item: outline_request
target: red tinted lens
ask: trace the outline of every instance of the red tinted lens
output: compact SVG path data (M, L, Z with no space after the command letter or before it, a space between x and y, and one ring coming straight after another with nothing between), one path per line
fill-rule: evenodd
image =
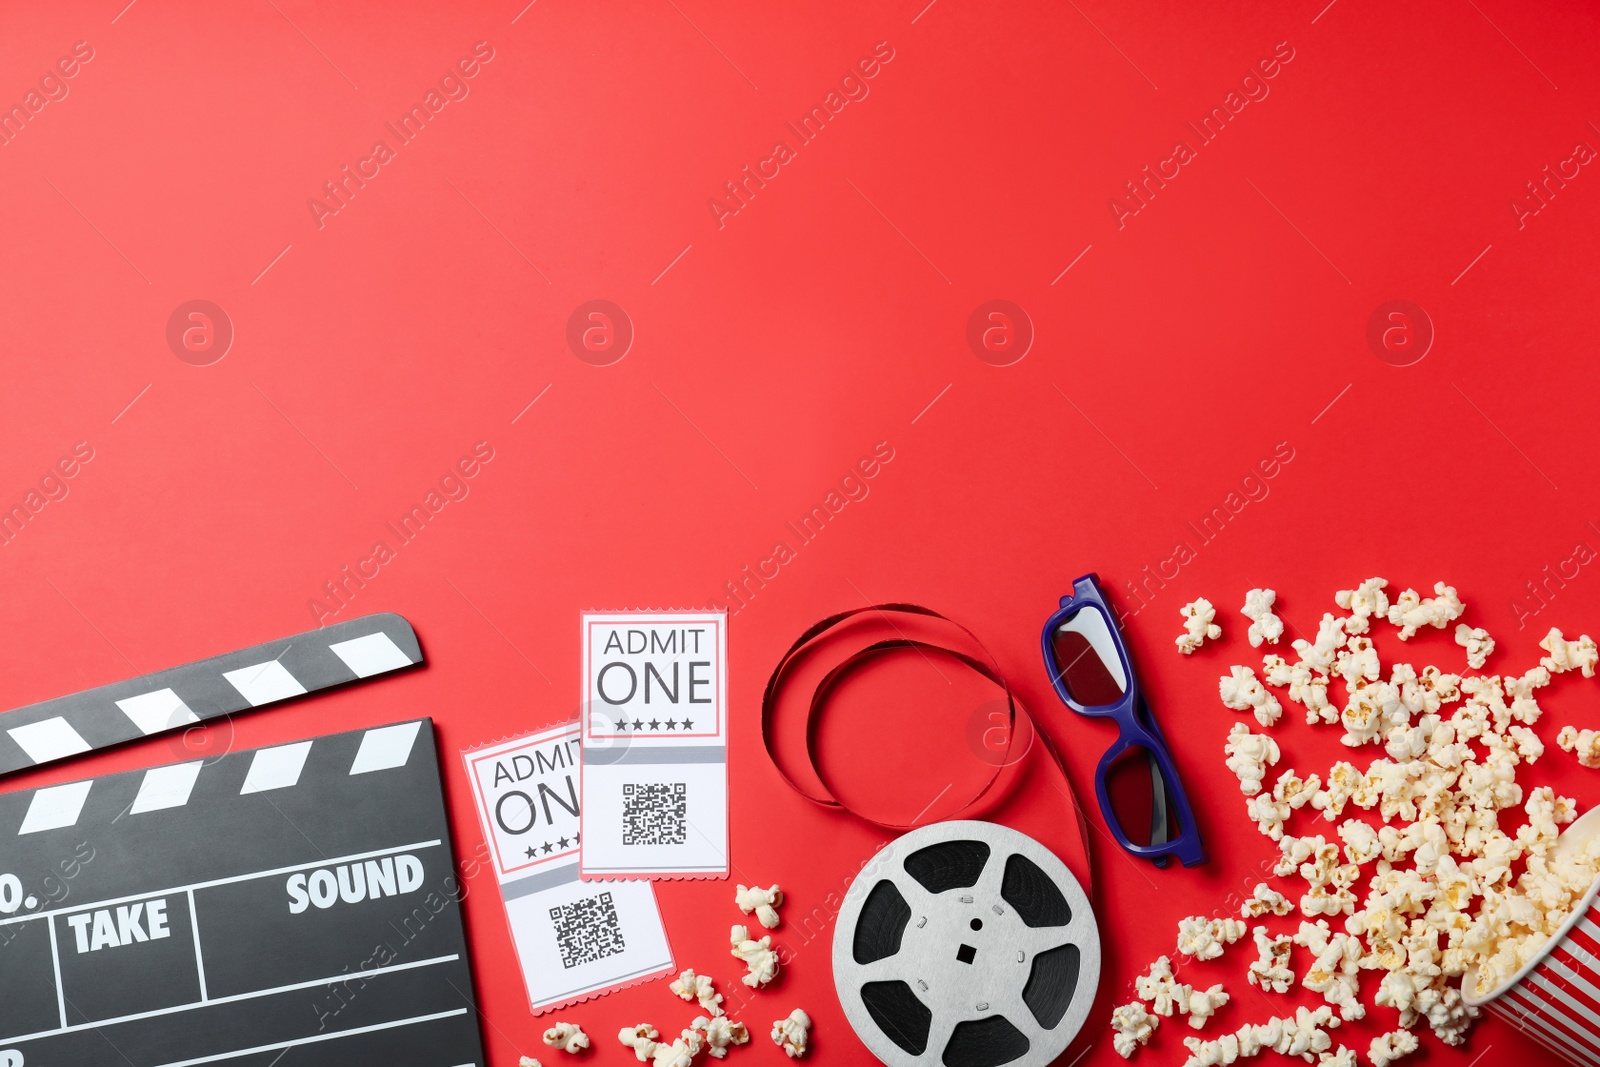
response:
M1109 817L1114 819L1129 842L1139 846L1160 845L1176 839L1182 832L1177 807L1158 764L1150 752L1142 746L1133 746L1122 752L1106 770L1105 781L1107 795L1111 808Z
M1078 704L1087 707L1100 707L1117 704L1127 688L1115 638L1100 611L1085 607L1076 612L1054 630L1051 640L1056 670L1067 691Z

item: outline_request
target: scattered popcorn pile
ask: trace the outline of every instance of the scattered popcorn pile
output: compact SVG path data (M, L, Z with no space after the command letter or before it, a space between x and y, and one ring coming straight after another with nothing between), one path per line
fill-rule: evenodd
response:
M1595 676L1600 650L1587 634L1570 640L1553 628L1539 645L1548 654L1523 674L1476 675L1496 649L1488 632L1457 621L1466 610L1454 587L1438 582L1429 597L1409 588L1390 598L1386 580L1373 577L1333 598L1345 615L1323 614L1314 640L1293 640L1294 661L1268 653L1259 671L1237 664L1218 683L1223 705L1252 715L1263 730L1279 723L1284 706L1272 688L1303 708L1309 725L1339 725L1344 746L1383 749L1364 769L1343 759L1319 774L1276 769L1283 755L1275 739L1236 722L1224 742L1226 764L1238 780L1249 818L1279 847L1274 877L1303 879L1308 889L1297 898L1264 882L1256 885L1236 918L1185 917L1178 926L1178 953L1196 960L1216 960L1247 931L1243 920L1304 916L1296 932L1275 934L1257 925L1246 980L1271 995L1298 985L1321 996L1325 1003L1209 1040L1189 1036L1187 1067L1214 1067L1271 1050L1326 1067L1359 1067L1357 1052L1334 1044L1326 1030L1367 1016L1358 992L1362 972L1377 972L1372 1003L1398 1012L1398 1028L1370 1042L1366 1057L1373 1067L1386 1067L1420 1047L1413 1029L1425 1023L1443 1043L1460 1045L1478 1012L1462 1000L1459 979L1474 973L1479 996L1497 988L1540 952L1600 874L1600 840L1552 855L1561 827L1577 816L1576 804L1545 787L1523 789L1516 772L1546 752L1532 728L1543 713L1536 696L1559 673ZM1176 1010L1200 1030L1229 997L1220 984L1201 992L1175 978L1169 957L1161 956L1134 984L1138 1000L1114 1008L1111 1021L1117 1053L1129 1059ZM1387 622L1407 642L1424 627L1453 630L1470 672L1394 663L1386 672L1370 635L1374 622ZM1251 589L1244 604L1251 647L1276 644L1284 629L1273 589ZM1177 642L1185 654L1217 637L1208 600L1184 607L1186 632ZM1585 766L1600 768L1600 732L1564 726L1556 743ZM1322 816L1330 832L1297 836L1288 828L1295 812ZM1519 807L1528 821L1508 834L1500 828L1499 814ZM1310 957L1297 976L1295 956Z
M674 1039L664 1042L655 1026L645 1022L619 1031L618 1040L641 1063L651 1063L653 1067L690 1067L702 1051L716 1059L725 1058L729 1048L746 1044L750 1038L746 1025L728 1018L722 1006L724 998L714 990L713 979L686 968L669 986L670 991L684 1001L695 1003L708 1014L698 1016ZM778 954L772 949L770 935L754 941L745 926L733 926L731 932L732 954L746 962L748 973L742 980L753 989L765 986L777 976ZM755 913L759 922L768 929L781 925L777 909L783 902L783 894L778 884L765 888L738 885L735 903L744 914ZM787 1018L773 1022L771 1038L792 1059L806 1054L811 1020L804 1011L796 1009ZM546 1044L556 1044L550 1036L569 1024L559 1024L545 1035ZM574 1027L583 1048L589 1041Z

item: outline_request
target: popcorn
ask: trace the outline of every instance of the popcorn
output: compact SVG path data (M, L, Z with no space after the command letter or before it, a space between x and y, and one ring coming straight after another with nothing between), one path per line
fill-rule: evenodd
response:
M1260 647L1263 641L1275 645L1284 631L1283 621L1271 611L1275 603L1276 593L1270 589L1251 589L1247 593L1241 613L1253 620L1246 635L1252 647Z
M1564 751L1576 754L1581 765L1588 768L1600 768L1600 733L1587 729L1579 731L1570 725L1562 727L1557 737L1557 744Z
M557 1022L554 1026L544 1031L543 1040L546 1045L570 1053L576 1053L589 1047L590 1040L579 1025L565 1022Z
M1339 761L1330 768L1326 786L1314 793L1311 803L1313 809L1322 811L1325 820L1334 821L1342 814L1344 808L1364 778L1349 762Z
M618 1039L621 1044L633 1051L638 1061L643 1062L652 1059L658 1046L656 1039L659 1035L654 1027L646 1023L642 1023L630 1028L624 1028L619 1031Z
M1552 673L1560 673L1576 669L1580 670L1584 678L1595 677L1597 659L1600 659L1600 653L1593 639L1583 634L1574 642L1567 642L1559 629L1552 628L1544 639L1538 644L1550 654L1540 660L1541 665Z
M1480 1013L1479 1009L1466 1004L1459 990L1453 987L1447 987L1440 994L1430 990L1419 1002L1435 1036L1445 1043L1454 1046L1464 1043L1466 1032Z
M1455 627L1455 642L1467 650L1468 664L1474 669L1480 669L1485 665L1487 658L1495 649L1495 642L1485 629L1470 627L1462 622Z
M736 903L741 912L747 915L755 912L757 918L763 928L772 929L779 927L780 921L776 908L782 906L784 897L780 887L775 884L768 888L737 886Z
M723 1000L722 995L714 993L712 979L708 976L696 974L693 969L686 969L668 986L671 991L685 1001L697 1001L699 1005L712 1016L720 1016L724 1014L721 1004Z
M1313 1056L1331 1049L1332 1041L1322 1026L1333 1027L1339 1025L1328 1006L1321 1006L1313 1012L1301 1006L1292 1017L1269 1019L1266 1024L1246 1025L1236 1032L1208 1042L1191 1037L1184 1040L1192 1055L1184 1062L1184 1067L1215 1067L1235 1063L1238 1059L1256 1056L1269 1049L1283 1055L1300 1056L1311 1063Z
M1329 1049L1332 1044L1331 1038L1321 1027L1337 1027L1339 1023L1328 1006L1323 1005L1312 1011L1303 1006L1297 1007L1294 1017L1272 1018L1265 1024L1255 1027L1253 1037L1263 1048L1270 1048L1281 1055L1303 1057L1309 1060L1309 1056Z
M1349 889L1341 887L1313 886L1309 892L1301 897L1299 903L1301 914L1310 917L1321 915L1333 916L1339 914L1352 915L1355 909L1356 897Z
M1306 709L1306 720L1308 724L1337 721L1337 709L1333 708L1327 696L1328 677L1315 671L1303 663L1289 664L1281 656L1270 654L1263 659L1262 679L1265 684L1276 687L1288 686L1290 699L1301 703Z
M1368 632L1370 618L1376 616L1381 619L1386 617L1389 607L1389 600L1384 591L1388 584L1386 580L1374 577L1367 580L1352 590L1342 590L1335 593L1335 601L1338 606L1353 613L1344 622L1344 631L1349 634L1360 634Z
M1292 642L1292 646L1300 656L1300 662L1309 669L1324 675L1332 668L1335 654L1346 641L1346 620L1337 618L1330 613L1325 613L1320 621L1316 641L1311 644L1299 638Z
M1403 1056L1415 1051L1418 1047L1418 1042L1415 1036L1408 1031L1403 1029L1384 1034L1371 1042L1368 1055L1373 1067L1387 1067Z
M1114 1030L1113 1043L1115 1051L1125 1059L1132 1058L1138 1048L1147 1044L1160 1021L1160 1017L1149 1014L1139 1000L1114 1008L1110 1024Z
M1337 833L1346 842L1344 850L1345 857L1350 863L1360 866L1377 859L1382 852L1377 832L1368 824L1357 820L1347 820L1338 827Z
M1278 721L1282 713L1281 704L1256 678L1252 668L1236 665L1230 668L1230 675L1219 679L1219 694L1224 705L1232 710L1243 711L1254 711L1257 721L1264 727L1269 727Z
M1263 792L1249 798L1246 805L1249 816L1257 825L1260 832L1274 840L1279 840L1283 836L1285 823L1289 817L1292 810L1289 804L1276 798L1273 794Z
M1560 832L1558 823L1571 821L1575 816L1575 803L1567 798L1557 798L1551 787L1540 787L1533 790L1525 806L1528 823L1517 831L1517 839L1524 844L1527 851L1542 857L1555 842Z
M1461 615L1465 609L1454 588L1438 581L1434 586L1435 598L1421 598L1415 590L1407 589L1390 605L1386 617L1391 624L1400 627L1400 640L1409 640L1421 626L1426 625L1441 629Z
M1579 814L1575 801L1518 781L1518 771L1543 756L1546 744L1532 728L1544 714L1537 698L1555 674L1600 671L1600 648L1586 635L1569 641L1555 629L1539 644L1548 655L1522 674L1479 674L1496 647L1487 631L1463 623L1452 628L1468 662L1462 673L1381 661L1369 633L1373 617L1388 620L1407 641L1424 627L1449 630L1465 610L1454 588L1439 581L1428 598L1410 589L1391 599L1381 578L1335 596L1346 617L1324 614L1314 642L1294 641L1297 662L1269 652L1258 670L1236 665L1219 682L1219 696L1234 710L1257 712L1263 726L1282 716L1268 686L1305 706L1307 723L1340 722L1346 747L1380 744L1384 753L1363 766L1339 760L1319 777L1284 769L1269 788L1264 776L1282 757L1276 741L1240 722L1231 726L1225 747L1226 764L1239 781L1250 819L1279 845L1273 876L1304 878L1308 888L1298 897L1262 881L1239 908L1245 921L1300 911L1307 918L1292 937L1254 928L1257 952L1246 976L1258 988L1285 993L1293 982L1292 945L1305 947L1311 958L1298 983L1324 1000L1317 1010L1241 1028L1210 1041L1187 1037L1188 1067L1230 1064L1270 1049L1330 1067L1358 1067L1356 1052L1333 1044L1325 1029L1364 1017L1373 1004L1397 1013L1397 1027L1372 1044L1369 1058L1380 1067L1416 1050L1422 1022L1446 1045L1461 1045L1476 1016L1458 984L1470 973L1479 996L1502 986L1541 952L1600 876L1600 837L1581 848L1555 849L1563 827ZM1115 1021L1119 1050L1130 1056L1163 1015L1187 1012L1196 1030L1208 1023L1221 989L1181 985L1164 956L1135 984L1157 1010L1148 1014L1142 1004ZM1214 921L1191 915L1179 924L1178 952L1203 960L1216 959L1235 936L1220 937ZM1581 731L1575 725L1562 728L1555 742L1585 765L1600 768L1600 730ZM1335 826L1338 834L1297 836L1286 830L1293 813L1308 805ZM1272 613L1268 590L1252 590L1245 613L1254 620ZM1362 970L1378 972L1374 995L1363 1003L1358 984ZM1334 678L1345 684L1338 699L1327 695ZM1514 821L1501 830L1500 813L1513 811ZM1350 803L1375 817L1351 817Z
M730 937L731 955L744 961L749 972L740 980L752 989L768 985L777 975L779 964L778 953L771 948L771 935L764 936L758 940L750 939L747 927L740 925L731 926Z
M691 1029L698 1031L704 1035L706 1049L712 1058L721 1059L725 1057L727 1048L731 1046L742 1045L749 1041L748 1031L744 1024L733 1021L720 1013L713 1017L700 1016L695 1018L691 1024Z
M1314 959L1300 982L1305 988L1321 993L1328 1004L1338 1009L1341 1019L1348 1021L1364 1018L1366 1010L1358 998L1358 970L1365 955L1365 950L1358 939L1346 933L1330 933L1325 920L1314 924L1303 922L1292 940L1313 953Z
M1217 1065L1233 1064L1242 1056L1259 1055L1259 1046L1252 1052L1242 1052L1238 1034L1228 1034L1215 1041L1204 1041L1194 1037L1185 1038L1184 1043L1191 1051L1191 1056L1184 1062L1184 1067L1217 1067Z
M1192 990L1183 1009L1189 1014L1189 1026L1197 1030L1203 1029L1208 1019L1215 1014L1216 1010L1227 1003L1230 998L1221 984L1215 984L1206 990Z
M693 1029L685 1029L680 1037L669 1045L663 1042L658 1045L654 1053L654 1067L692 1067L694 1057L704 1050L705 1040L702 1034Z
M1295 773L1292 768L1281 773L1273 789L1273 796L1295 810L1299 810L1313 799L1321 784L1319 777L1314 774L1307 779L1303 779Z
M1265 928L1257 926L1253 933L1258 952L1258 959L1249 966L1247 976L1248 982L1263 989L1283 993L1287 992L1295 977L1287 966L1293 943L1288 935L1269 936Z
M1545 747L1541 739L1531 730L1523 726L1511 725L1506 732L1506 739L1514 744L1516 755L1531 765L1545 752Z
M1180 614L1184 619L1185 633L1176 638L1175 642L1180 652L1186 655L1191 654L1200 647L1206 639L1215 640L1222 636L1222 628L1214 622L1215 606L1205 598L1198 598L1180 608Z
M1276 765L1280 758L1280 750L1272 738L1263 734L1252 734L1246 724L1236 722L1230 731L1225 749L1227 767L1234 772L1240 783L1241 792L1248 796L1259 793L1267 765Z
M1300 839L1290 854L1303 857L1298 865L1298 874L1314 887L1326 885L1333 880L1339 864L1339 847L1318 835Z
M1288 898L1263 882L1256 885L1251 895L1241 907L1241 915L1245 918L1258 918L1268 913L1281 917L1289 914L1294 906Z
M791 1058L803 1057L807 1052L809 1031L812 1023L807 1013L800 1009L796 1009L785 1019L774 1021L770 1038Z
M519 1060L519 1067L542 1067L540 1061L531 1057L523 1056Z
M1381 676L1381 663L1370 638L1362 636L1352 636L1347 641L1343 649L1335 652L1334 671L1343 677L1347 685L1356 685L1363 681L1377 681Z
M1223 954L1224 946L1233 944L1241 940L1248 930L1243 922L1231 918L1209 919L1198 916L1192 916L1180 920L1177 943L1177 952L1203 961L1218 958Z
M1192 990L1190 986L1178 983L1171 970L1169 957L1163 955L1151 964L1147 975L1135 977L1135 989L1139 998L1151 1004L1155 1014L1169 1018L1180 1004L1186 1006Z
M1512 719L1531 726L1541 717L1542 711L1534 694L1535 690L1550 684L1550 671L1542 665L1531 669L1521 676L1507 677L1503 679L1506 695L1512 699L1510 711Z
M1353 684L1349 690L1349 702L1339 715L1346 732L1340 741L1347 746L1358 747L1381 737L1389 727L1405 723L1405 712L1397 688L1388 683L1376 682L1369 684Z

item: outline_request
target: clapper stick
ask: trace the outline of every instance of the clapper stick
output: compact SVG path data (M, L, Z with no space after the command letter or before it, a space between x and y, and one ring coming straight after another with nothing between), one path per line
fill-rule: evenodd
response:
M0 775L48 763L421 664L425 660L411 625L399 615L381 612L176 667L0 713Z

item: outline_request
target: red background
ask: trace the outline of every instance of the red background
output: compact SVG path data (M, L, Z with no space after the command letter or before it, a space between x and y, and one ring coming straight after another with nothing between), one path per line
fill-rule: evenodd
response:
M1218 910L1273 850L1249 825L1220 749L1230 721L1214 682L1243 649L1243 590L1274 585L1287 622L1309 632L1337 589L1378 573L1405 587L1449 580L1502 645L1490 667L1525 669L1546 625L1593 629L1600 582L1586 567L1535 603L1524 586L1600 537L1586 470L1594 453L1597 177L1586 167L1521 224L1511 201L1596 133L1598 14L1582 3L1381 2L981 5L952 0L752 7L706 0L370 5L102 0L0 11L0 100L20 100L56 60L87 39L95 56L1 153L6 374L0 397L0 502L16 504L78 440L95 456L4 550L0 699L18 705L309 628L324 589L481 440L495 459L335 617L394 609L414 622L430 661L425 671L241 718L205 744L252 746L423 714L436 717L460 855L481 844L458 751L569 715L579 694L579 610L710 604L882 441L895 459L732 618L736 878L785 884L796 921L856 869L882 835L817 811L779 784L755 737L759 686L789 640L823 613L890 598L928 603L974 628L1064 747L1080 798L1109 735L1056 705L1038 661L1036 630L1078 573L1095 569L1131 613L1126 584L1187 539L1197 552L1127 623L1143 679L1201 811L1214 859L1204 869L1153 871L1090 839L1106 964L1083 1063L1113 1062L1105 1018L1188 912ZM491 879L475 877L466 905L490 1062L505 1067L539 1046ZM825 944L792 922L779 936L795 955L781 983L740 1011L758 1034L743 1056L776 1064L766 1025L798 1004L813 1013L820 1061L865 1061L836 1006ZM321 227L307 203L480 40L495 56L412 143ZM721 229L707 204L881 41L894 50L869 87ZM1120 230L1109 203L1283 41L1294 53L1268 87ZM730 885L664 884L659 891L678 959L732 984ZM1587 804L1600 790L1552 740L1562 722L1594 726L1591 682L1562 680L1538 729L1552 750L1523 780L1555 783ZM615 1028L647 1018L671 1033L692 1013L654 985L570 1010L616 1063ZM164 332L175 307L197 297L222 306L237 332L225 359L203 368L176 359ZM594 297L626 308L637 335L621 362L596 368L567 348L568 315ZM1024 307L1037 336L1020 363L992 367L966 346L967 317L996 297ZM1424 307L1438 335L1421 362L1396 368L1368 349L1367 318L1392 298ZM1281 441L1295 456L1209 544L1191 531ZM184 757L183 743L160 739L10 782L17 788ZM1188 660L1173 652L1180 605L1199 594L1219 604L1230 644ZM1305 998L1263 998L1243 983L1245 949L1208 968L1234 992L1216 1034ZM1457 1051L1426 1041L1425 1063L1532 1052L1517 1034L1489 1020ZM1325 768L1336 737L1285 721L1285 765ZM1180 1062L1183 1024L1168 1022L1145 1061ZM1457 666L1461 653L1441 637L1414 655ZM905 727L861 742L904 752Z

